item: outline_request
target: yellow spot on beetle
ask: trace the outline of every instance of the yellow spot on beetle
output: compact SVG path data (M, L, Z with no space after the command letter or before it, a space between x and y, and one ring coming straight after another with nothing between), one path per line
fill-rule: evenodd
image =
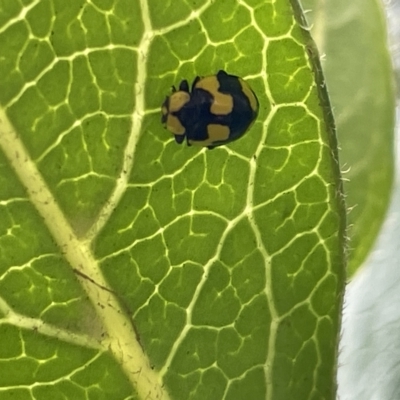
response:
M172 133L176 135L181 135L185 134L185 129L183 125L182 125L180 121L177 117L170 114L169 114L167 118L166 128Z
M207 130L209 138L206 140L201 141L197 141L189 140L189 144L199 146L210 146L219 141L224 141L228 139L229 138L230 130L228 126L226 126L218 124L210 124L207 126Z
M198 81L194 87L203 89L211 93L214 98L214 100L209 110L215 115L226 115L232 112L233 108L233 99L231 95L224 94L219 92L219 84L218 80L216 76L208 76Z
M169 105L169 110L170 112L174 112L180 110L184 105L190 101L190 94L186 92L180 91L174 93L170 96Z
M243 91L247 98L249 99L250 105L254 112L257 112L258 108L258 102L253 91L251 90L249 86L245 81L240 78L239 79L240 83Z

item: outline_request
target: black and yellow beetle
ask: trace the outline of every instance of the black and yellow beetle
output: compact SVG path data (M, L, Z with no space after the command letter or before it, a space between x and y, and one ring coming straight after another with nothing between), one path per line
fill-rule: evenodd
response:
M172 94L166 98L162 106L162 122L165 126L175 137L176 142L180 144L186 139L188 145L200 145L210 149L236 140L243 136L250 127L258 115L259 104L256 95L245 81L239 77L231 75L221 70L215 75L195 78L190 92L188 81L184 79L179 86L179 90L172 86Z

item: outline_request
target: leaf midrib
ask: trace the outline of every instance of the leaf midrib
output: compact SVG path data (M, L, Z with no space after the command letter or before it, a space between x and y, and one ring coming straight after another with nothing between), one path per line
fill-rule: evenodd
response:
M61 251L73 270L78 271L77 278L93 305L102 322L108 336L97 347L104 351L110 350L137 391L140 398L154 399L158 398L169 399L167 392L163 388L159 375L150 367L150 363L138 340L129 317L122 311L118 301L105 280L91 250L91 243L108 220L125 191L134 161L134 152L139 136L145 111L144 85L147 78L146 65L143 59L148 52L151 41L151 35L145 33L152 31L147 3L142 1L142 15L145 31L138 49L137 80L135 86L136 107L132 116L132 126L127 145L124 151L123 165L114 190L95 223L84 238L78 238L68 222L18 134L14 129L4 110L0 108L0 145L20 181L26 189L30 201L36 208ZM26 320L26 326L34 326L31 320L8 309L6 317L9 323ZM75 338L78 343L82 338L77 338L71 333L65 332L65 338ZM45 325L46 329L52 331L52 326ZM87 340L81 343L88 344Z

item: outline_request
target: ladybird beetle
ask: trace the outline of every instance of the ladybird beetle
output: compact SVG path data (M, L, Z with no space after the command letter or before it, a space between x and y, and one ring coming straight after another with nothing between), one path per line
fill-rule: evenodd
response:
M247 83L239 77L231 75L221 70L215 75L195 78L190 91L188 81L182 80L177 91L173 86L171 95L166 97L162 105L162 116L161 121L164 125L175 137L176 142L180 144L186 139L188 145L200 145L210 149L236 140L243 136L250 127L258 115L259 104L256 95Z

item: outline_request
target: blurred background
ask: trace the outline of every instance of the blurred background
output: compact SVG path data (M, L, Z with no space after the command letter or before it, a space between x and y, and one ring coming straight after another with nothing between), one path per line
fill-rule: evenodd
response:
M395 170L393 190L388 211L384 223L371 252L362 266L348 284L345 298L338 375L338 399L343 400L400 400L400 172L400 164L399 105L400 59L400 0L383 2L388 25L388 34L389 46L395 72L397 109L396 115L395 152Z

